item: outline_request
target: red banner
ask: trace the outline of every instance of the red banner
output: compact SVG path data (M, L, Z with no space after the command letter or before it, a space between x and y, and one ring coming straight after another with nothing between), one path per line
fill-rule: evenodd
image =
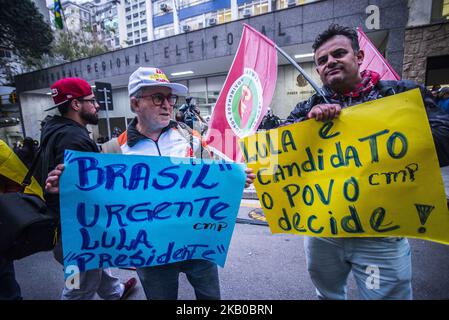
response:
M235 161L242 162L241 152L237 142L240 138L254 134L267 111L275 90L277 75L277 52L272 41L248 25L244 24L241 40L233 62L212 114L206 138L208 145L218 154Z
M360 71L371 70L376 72L380 74L381 80L400 80L399 76L385 58L381 54L372 43L359 26L357 29L360 49L364 51L365 55L364 60L361 66Z

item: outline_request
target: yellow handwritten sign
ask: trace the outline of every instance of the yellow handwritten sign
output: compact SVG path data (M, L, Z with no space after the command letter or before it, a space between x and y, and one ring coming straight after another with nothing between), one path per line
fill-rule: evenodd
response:
M449 216L441 174L430 128L420 93L418 89L344 109L339 118L326 123L310 120L277 129L259 133L241 140L240 147L247 163L257 175L255 186L272 233L295 233L312 236L329 237L376 237L403 236L419 238L449 244Z

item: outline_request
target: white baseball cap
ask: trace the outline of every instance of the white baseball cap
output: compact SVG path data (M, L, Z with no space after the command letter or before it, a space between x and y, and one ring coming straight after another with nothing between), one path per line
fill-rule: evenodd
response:
M158 68L146 67L140 67L130 75L128 87L129 95L130 96L132 95L140 89L145 87L158 86L167 87L172 89L172 93L180 95L186 95L188 90L186 86L178 83L171 83L168 79L166 75Z

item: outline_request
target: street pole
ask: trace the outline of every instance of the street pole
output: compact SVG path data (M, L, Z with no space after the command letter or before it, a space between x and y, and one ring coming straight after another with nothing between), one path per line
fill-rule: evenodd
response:
M275 44L275 49L277 50L292 64L302 75L310 84L317 93L319 95L320 95L327 104L330 104L329 100L326 98L322 90L306 72L289 56L286 52L276 45Z
M179 16L179 11L178 0L174 0L172 1L173 9L173 22L175 35L179 34L180 33Z
M108 106L108 99L107 95L108 89L106 88L103 89L104 97L105 108L107 123L107 132L108 142L111 139L110 120L109 121Z

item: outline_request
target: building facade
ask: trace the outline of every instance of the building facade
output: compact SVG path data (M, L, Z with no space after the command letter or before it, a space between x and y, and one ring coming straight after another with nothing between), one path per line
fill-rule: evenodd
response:
M214 1L206 0L155 0L151 1L137 0L125 0L125 16L128 45L138 44L143 42L155 40L183 33L195 31L206 27L213 26L278 10L317 1L318 0L279 0L275 1L269 0L218 0Z
M81 42L100 42L106 46L109 50L113 50L121 48L118 24L118 1L95 0L82 3L78 3L71 1L62 1L64 33L68 33L71 38ZM54 7L52 5L47 8L50 14L51 26L55 31L54 14ZM57 39L61 33L55 33Z
M125 47L159 39L229 22L299 5L314 2L319 0L193 0L93 0L80 3L76 3L72 1L61 1L66 20L68 29L71 33L78 34L82 29L82 25L86 28L91 27L94 33L98 34L98 38L111 50ZM52 22L54 19L53 6L49 6L49 10Z
M10 86L14 82L13 75L22 73L25 68L24 67L20 58L15 53L14 48L0 46L0 58L4 63L0 69L0 138L10 145L22 139L23 134L22 129L19 105L15 93L15 88ZM38 11L43 16L43 20L47 23L50 23L50 17L47 9L45 0L32 0Z
M156 66L161 68L171 80L185 84L189 89L189 93L200 107L203 115L211 113L234 57L242 32L242 23L248 24L266 35L291 56L319 83L319 78L315 71L311 46L315 37L332 23L337 23L351 27L361 26L397 72L401 74L403 69L404 49L404 40L414 6L413 1L401 0L382 1L378 0L281 1L271 1L267 3L268 11L262 14L247 16L244 11L250 6L254 10L265 10L264 2L236 1L232 0L236 5L229 11L217 9L216 24L210 25L210 17L205 17L203 27L196 30L194 26L188 31L157 39L157 29L164 25L159 22L157 8L161 8L160 1L151 2L151 10L145 11L155 18L146 18L147 24L152 23L154 40L136 44L134 36L132 46L101 55L22 75L16 78L26 134L38 139L40 132L39 121L47 115L43 110L53 103L48 89L55 80L70 76L76 76L84 78L94 85L95 81L112 83L113 90L114 110L109 111L111 131L115 126L123 130L134 116L130 109L127 87L129 75L140 66ZM296 70L279 54L278 77L274 96L271 105L273 112L283 118L287 116L296 103L313 95L312 87L303 81ZM148 9L150 1L125 1L125 11L131 5L130 11L132 28L130 33L141 27L141 19L138 26L134 26L134 14L140 20L140 3L143 2ZM94 139L106 136L106 115L101 110L99 127L91 127ZM369 28L368 22L373 16L372 6L378 11L379 28L375 29ZM204 6L211 2L221 3L221 1L189 1L196 6ZM181 23L187 19L181 12L191 7L180 7L179 15ZM275 9L278 5L286 6L282 9ZM231 22L226 22L230 14ZM139 30L140 37L144 34Z
M405 39L403 72L403 76L408 79L416 81L430 87L436 85L449 86L449 0L443 0L431 1L427 0L420 0L416 8L419 14L411 16L405 34Z
M123 1L113 0L94 0L83 4L84 7L89 8L91 14L92 32L98 35L98 39L107 46L110 50L115 50L127 46L125 30L124 9Z
M76 35L85 30L91 28L92 24L92 19L90 10L83 5L80 5L74 2L70 1L63 1L62 6L64 13L64 17L67 29L70 30L71 33Z
M45 22L50 23L50 17L49 12L46 5L46 0L32 0L38 9L41 14L43 15L44 19Z

